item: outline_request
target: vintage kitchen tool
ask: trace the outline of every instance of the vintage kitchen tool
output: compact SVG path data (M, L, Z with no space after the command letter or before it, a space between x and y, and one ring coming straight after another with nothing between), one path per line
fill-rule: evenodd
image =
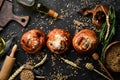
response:
M29 16L20 16L14 15L12 11L13 7L11 2L9 1L7 1L5 0L2 6L1 5L0 16L0 27L2 31L3 27L5 27L9 21L10 22L12 20L16 21L22 25L24 28L26 26L29 20ZM1 3L2 5L2 2Z
M94 53L92 56L93 59L97 61L98 61L98 62L102 69L103 67L104 70L111 79L111 80L115 80L114 79L105 67L99 59L99 57L97 53Z
M86 63L85 67L89 70L92 71L92 70L96 72L105 78L109 80L111 80L111 79L102 73L95 69L93 65L91 64L93 63Z
M14 55L17 49L17 45L15 44L12 49L10 56L7 56L2 67L0 74L0 80L8 80L9 77L12 69L14 65L16 58L14 58Z

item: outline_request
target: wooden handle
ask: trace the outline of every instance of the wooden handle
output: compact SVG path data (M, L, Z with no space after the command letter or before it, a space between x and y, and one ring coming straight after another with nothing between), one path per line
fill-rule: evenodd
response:
M115 80L114 79L105 67L99 59L99 55L96 53L95 52L92 56L93 59L97 61L98 61L98 62L102 69L103 67L104 70L111 79L111 80Z
M97 53L93 53L92 58L95 60L99 60L99 57Z
M10 57L14 57L14 55L17 49L17 45L15 44L12 49L10 56Z
M8 80L9 77L12 69L14 65L16 59L14 57L15 52L17 49L17 45L15 44L12 49L10 56L7 56L3 64L0 74L0 80Z
M105 67L99 59L98 61L100 65L104 70L111 79L111 80L115 80L114 79Z
M28 24L29 18L29 16L19 16L13 15L13 18L11 18L15 21L16 21L24 27Z
M9 56L7 56L5 60L1 69L0 76L0 80L8 80L9 77L12 69L14 65L16 59Z
M91 64L93 63L86 63L85 67L89 70L92 71L92 70L96 72L104 77L109 80L111 80L111 79L107 77L107 76L95 69L93 65Z
M105 78L109 80L111 80L111 79L102 73L95 69L93 69L93 70Z

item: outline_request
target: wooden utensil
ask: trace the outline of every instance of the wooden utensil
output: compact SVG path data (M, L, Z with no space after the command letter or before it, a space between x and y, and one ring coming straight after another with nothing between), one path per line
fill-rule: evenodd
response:
M94 53L92 56L94 60L98 61L98 62L102 69L103 67L104 70L111 79L111 80L115 80L114 79L105 67L99 59L99 57L97 53Z
M13 14L12 9L13 7L11 2L9 1L4 1L2 8L1 6L0 15L0 27L2 28L6 26L8 22L11 22L9 21L13 20L17 22L23 26L24 28L26 26L29 20L29 16L17 16ZM2 4L2 1L1 2Z
M8 80L9 77L12 69L14 65L16 58L14 58L14 55L17 49L17 45L15 44L12 49L10 56L7 56L2 67L0 74L0 80Z
M91 70L92 72L92 70L96 72L105 78L109 80L111 80L111 79L102 73L95 69L93 65L90 63L86 63L85 67L89 70Z

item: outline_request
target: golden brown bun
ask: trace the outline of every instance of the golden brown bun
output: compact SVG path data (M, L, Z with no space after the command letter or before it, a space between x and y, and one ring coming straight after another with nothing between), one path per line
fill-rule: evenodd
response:
M23 34L23 36L22 36L20 41L21 45L21 46L23 49L24 50L28 53L30 54L34 54L40 50L41 50L41 49L45 43L45 35L42 31L37 29L32 29L34 30L29 30L29 31Z
M85 54L86 53L88 53L94 50L95 50L96 46L97 48L98 40L94 31L87 29L83 29L85 30L82 30L75 34L75 36L73 38L72 42L73 46L77 52Z
M61 54L65 52L69 47L71 42L71 38L70 34L67 30L55 28L56 29L54 29L50 32L48 33L47 38L48 38L46 44L49 49L52 53Z

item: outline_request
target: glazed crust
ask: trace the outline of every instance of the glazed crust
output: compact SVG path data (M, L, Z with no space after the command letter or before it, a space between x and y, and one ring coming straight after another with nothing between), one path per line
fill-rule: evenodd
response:
M47 36L47 40L46 44L49 49L52 53L61 54L65 52L69 47L71 42L71 38L70 34L67 30L55 28L56 29L54 29L50 32L49 32Z
M78 53L84 53L82 54L88 53L94 50L95 50L96 46L97 48L98 40L94 31L87 29L83 29L85 30L82 30L75 34L75 36L73 38L72 42L73 46Z
M45 42L45 35L42 31L37 29L32 29L34 30L29 30L29 31L23 34L23 36L22 36L20 41L22 49L26 51L26 52L30 54L34 54L40 50L42 50L40 49L44 46Z

